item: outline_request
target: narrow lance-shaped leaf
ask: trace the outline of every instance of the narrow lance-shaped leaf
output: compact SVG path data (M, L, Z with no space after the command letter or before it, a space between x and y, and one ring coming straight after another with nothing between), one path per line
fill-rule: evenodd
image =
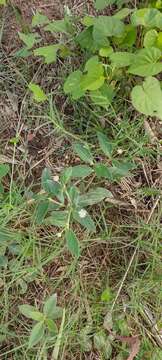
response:
M67 247L69 251L70 251L72 255L78 258L80 255L80 248L78 240L74 232L72 231L74 230L67 230L65 234L66 239L67 243Z
M33 328L31 332L31 334L29 340L29 348L30 348L34 347L37 343L41 341L44 335L45 328L43 320L42 322L38 322Z
M99 144L101 149L104 153L104 154L110 158L111 158L111 157L113 150L113 146L111 140L110 142L106 135L100 132L97 133Z
M79 205L84 207L92 205L97 204L103 200L107 197L112 197L112 193L108 190L104 188L98 187L91 190L85 194L80 196L79 199Z

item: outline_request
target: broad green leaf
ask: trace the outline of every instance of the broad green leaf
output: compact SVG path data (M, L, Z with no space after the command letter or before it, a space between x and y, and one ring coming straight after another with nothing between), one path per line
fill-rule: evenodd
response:
M146 76L146 77L155 75L162 71L162 63L159 61L161 57L161 50L154 47L149 47L151 48L147 48L139 50L135 55L135 59L132 65L129 67L128 72L135 75L142 76Z
M135 44L137 36L137 29L133 26L129 24L125 26L125 33L123 37L122 42L120 44L121 48L128 49L126 48L130 48Z
M156 45L161 51L162 49L162 32L159 32L157 38Z
M101 88L95 91L92 91L91 90L90 95L91 100L96 104L94 105L100 106L104 108L105 108L109 107L113 99L114 95L115 95L114 90L112 86L108 84L104 84Z
M40 225L41 224L42 224L45 217L48 211L49 205L49 201L47 200L45 201L43 201L38 204L36 208L35 215L35 220L36 224Z
M49 21L49 20L47 16L43 14L38 11L36 11L36 13L32 18L32 27L35 27L40 25L44 25L50 22Z
M106 6L114 4L116 1L117 0L95 0L95 6L97 10L103 10Z
M20 38L25 44L27 48L27 49L31 49L38 41L39 40L37 32L36 34L34 33L30 33L26 34L21 32L18 32Z
M157 28L162 29L162 14L159 10L152 8L144 8L142 9L137 10L132 14L131 19L131 21L133 26L140 26L140 25L144 26L148 28Z
M88 145L85 145L80 143L76 143L73 145L73 149L76 154L80 157L80 159L90 164L91 165L93 165L93 156L90 150Z
M100 132L97 132L98 139L101 150L105 153L104 154L110 158L112 157L113 147L111 140L110 142L106 135Z
M112 193L108 190L104 188L98 187L91 190L85 194L80 196L79 199L79 205L80 207L84 207L97 204L103 200L107 197L112 197Z
M55 20L49 23L44 29L46 31L54 32L58 33L56 32L66 33L68 32L68 28L67 23L64 19L60 20Z
M29 340L29 348L30 348L34 347L37 343L41 341L44 335L45 327L44 328L44 323L43 321L38 323L33 327L33 328L31 332L31 334Z
M20 313L26 317L30 319L32 319L36 321L42 321L44 317L42 313L40 312L34 307L30 305L26 304L22 305L20 305L19 308Z
M154 29L150 29L152 30L147 31L144 37L144 46L145 48L150 47L156 46L156 43L158 35L157 31Z
M96 54L95 56L93 56L86 62L85 66L84 71L88 71L86 72L90 71L91 72L93 67L94 67L99 64L99 58Z
M81 89L80 84L82 76L82 72L79 70L77 70L75 71L69 75L64 84L64 90L65 94L71 94L74 100L75 98L76 100L85 95L85 91Z
M10 168L8 164L0 164L0 180L8 174L10 170Z
M44 305L43 312L46 316L47 318L51 318L52 320L52 316L55 311L56 311L57 299L57 294L54 294L50 296L46 301Z
M66 227L68 220L68 211L52 211L50 216L45 220L45 224L50 225L52 225L58 227L64 227L62 228Z
M34 50L34 56L41 56L45 58L44 60L46 64L50 64L54 62L56 62L57 58L57 52L60 48L60 45L49 45L47 46L41 47Z
M149 77L144 80L144 81L142 85L136 85L133 89L131 95L133 105L135 109L144 114L148 116L156 116L162 119L162 91L160 86L160 82L155 78L153 77Z
M5 0L0 0L0 5L7 5L7 1Z
M94 25L95 17L93 16L83 16L85 17L81 20L82 24L88 27L93 26Z
M119 179L121 178L129 175L130 170L134 169L134 167L135 167L133 163L126 161L113 161L113 166L110 168L114 179Z
M78 240L74 232L72 231L74 230L67 230L65 234L67 245L68 250L70 251L72 255L78 258L80 255L80 249Z
M31 82L28 86L28 88L32 91L34 100L38 102L43 102L47 100L47 96L46 95L40 86L36 84L32 83Z
M118 68L126 67L131 65L133 61L136 61L136 56L134 54L127 52L114 52L110 54L109 57L112 63L112 65Z
M96 164L94 169L96 174L98 178L105 178L111 181L115 180L113 179L112 170L111 172L112 167L108 167L107 165L103 164Z
M82 76L80 84L81 88L83 91L90 90L96 90L101 87L104 83L105 79L104 74L104 68L102 64L98 63L92 65L92 66L88 68L88 73Z
M134 9L124 8L122 9L116 13L113 17L121 20L125 18L131 14L133 10Z
M88 49L92 50L94 46L93 32L93 26L89 27L78 34L75 39L76 43L79 44L82 49Z
M93 173L93 169L91 167L84 165L80 165L72 167L72 177L75 178L83 178L87 177Z
M96 41L100 40L100 38L105 37L111 37L113 36L120 37L124 32L125 27L123 23L118 19L114 17L108 16L100 16L95 19L95 20L93 32L93 36Z
M113 51L113 49L110 45L109 47L105 47L100 49L99 51L99 55L102 57L109 57L109 56Z
M72 215L74 220L76 221L89 231L91 232L95 232L96 230L96 228L95 224L93 220L86 210L82 209L80 209L82 210L74 211ZM84 215L83 217L83 213L84 211Z

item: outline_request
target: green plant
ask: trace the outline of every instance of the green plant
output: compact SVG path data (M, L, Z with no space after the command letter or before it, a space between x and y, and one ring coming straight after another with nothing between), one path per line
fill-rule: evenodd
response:
M86 165L79 165L72 167L65 168L61 173L60 176L53 177L51 171L46 168L42 174L42 192L36 196L37 205L35 211L35 221L38 226L42 224L55 226L62 229L57 236L61 236L65 235L67 246L73 256L79 257L80 253L80 249L78 240L73 230L73 223L78 223L90 232L95 232L96 228L95 224L90 214L88 209L104 200L104 199L113 197L112 193L107 188L95 186L95 185L87 191L89 185L85 187L80 180L92 177L94 185L98 179L102 180L106 179L110 182L115 182L128 175L130 170L134 169L134 164L126 159L121 162L113 158L113 153L114 149L113 145L104 134L98 132L98 140L101 151L108 157L107 164L106 162L100 163L97 162L94 155L87 144L83 143L74 143L73 147L74 151Z
M62 308L60 308L57 304L57 295L55 294L48 298L44 304L42 312L40 311L35 307L27 304L21 305L19 306L19 310L21 314L28 318L33 320L37 322L36 323L32 328L29 340L29 345L28 343L29 349L33 347L37 344L45 337L45 341L58 334L58 329L56 324L56 320L62 317L63 311L62 313Z
M47 65L56 61L58 56L64 59L68 57L80 56L81 50L82 62L81 66L69 75L64 84L64 90L65 94L70 95L73 100L77 100L84 96L93 104L105 108L112 106L117 97L130 97L136 110L146 115L156 116L162 119L161 99L162 97L161 82L155 76L162 72L162 14L159 9L159 3L155 3L155 8L151 7L139 9L127 8L122 8L112 16L101 16L93 17L88 15L83 18L78 19L73 17L71 13L66 14L64 20L49 21L47 17L42 14L38 13L33 17L32 24L32 29L39 26L43 27L44 31L53 33L62 33L62 42L39 47L33 50L34 56L42 56ZM26 34L20 33L18 34L26 46L23 50L23 54L30 55L32 49L38 42L44 40L39 37L38 33L34 31ZM114 3L116 1L104 1L100 2L96 1L96 8L99 9ZM78 32L78 23L82 24L83 30ZM46 94L39 100L35 97L37 101L46 101ZM129 89L126 93L122 92L125 87Z

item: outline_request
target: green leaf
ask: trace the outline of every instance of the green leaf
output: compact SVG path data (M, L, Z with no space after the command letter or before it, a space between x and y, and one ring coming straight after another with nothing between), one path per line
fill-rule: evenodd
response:
M108 156L111 160L113 150L113 146L111 142L109 140L106 135L100 132L97 132L97 135L99 143L101 149L107 157Z
M158 34L156 30L154 29L152 29L146 32L148 33L145 34L144 41L144 46L145 48L150 47L156 46L156 42L158 37Z
M58 333L58 329L56 324L53 320L49 319L45 319L47 320L45 321L47 326L50 333L52 333L52 335L56 335Z
M147 78L146 78L142 85L136 85L133 89L131 95L133 105L135 109L144 114L148 116L156 116L162 119L162 91L160 86L160 82L155 78L153 77L149 77Z
M45 220L45 224L50 225L52 225L58 227L64 227L62 228L66 227L68 220L68 211L52 211L50 216Z
M52 196L56 196L61 203L65 202L64 201L63 190L61 184L57 182L52 179L52 175L49 169L47 168L45 168L42 173L42 176L41 181L42 187L48 194Z
M39 40L38 35L37 33L30 33L26 34L21 32L18 32L20 38L25 44L27 48L27 49L31 49L38 41Z
M0 180L8 174L10 170L10 168L8 164L0 164Z
M90 96L91 100L96 104L94 105L100 106L104 108L105 108L109 107L112 101L115 94L112 85L108 84L104 84L101 88L95 91L91 91L90 94Z
M103 164L96 164L95 166L95 170L94 168L96 174L98 178L106 178L110 180L111 181L115 180L113 178L113 177L111 169L112 171L112 167L108 167L107 165Z
M40 225L41 224L42 224L45 217L48 211L49 205L49 201L47 200L45 201L43 201L38 204L36 208L35 215L35 220L36 224Z
M29 348L30 348L34 347L37 343L41 341L44 335L45 327L44 328L44 323L43 321L38 323L33 327L33 328L31 332L31 334L29 340Z
M83 96L84 96L85 92L85 91L81 89L80 84L82 76L82 74L80 70L77 70L75 71L69 75L64 84L64 90L65 94L72 94L73 99L77 100L78 99Z
M108 16L100 16L95 19L95 20L93 32L93 36L96 41L98 41L103 37L111 37L113 36L120 37L124 32L125 27L123 23L118 19L114 17Z
M70 251L72 255L78 258L80 255L80 249L78 240L75 234L72 230L67 230L65 235L67 243L68 250Z
M97 10L102 10L107 6L114 4L116 0L95 0L95 6Z
M49 20L47 16L43 14L38 11L36 11L36 13L32 18L32 27L35 27L40 25L44 25L50 22L49 21Z
M156 46L157 47L161 50L162 50L162 32L159 32L157 37Z
M44 305L43 312L46 316L48 318L52 318L53 313L56 311L57 299L57 294L54 294L50 296L46 301Z
M57 52L60 48L60 45L49 45L47 46L41 47L36 49L35 51L34 49L34 56L43 56L45 59L44 60L46 64L50 64L54 62L56 62L57 58Z
M28 88L32 91L34 100L38 102L43 102L47 100L47 96L46 95L39 85L32 83L31 82L28 86Z
M133 61L136 61L136 56L134 54L127 52L114 52L110 54L109 57L112 63L112 65L117 67L118 68L126 67L132 64Z
M7 5L7 1L5 0L0 0L0 5Z
M30 56L31 54L32 56L32 51L28 50L28 48L24 47L14 53L14 56L18 58L26 58Z
M53 33L55 32L68 33L68 30L67 23L64 19L62 20L56 20L49 23L44 29L45 31L49 31Z
M162 71L162 63L159 61L161 57L161 51L158 49L154 47L149 47L151 48L147 48L139 50L135 55L135 59L132 65L129 67L128 72L135 75L142 76L152 76L157 74Z
M133 10L133 9L126 8L122 8L121 10L116 13L113 17L121 20L125 18L131 14Z
M113 298L113 296L111 288L107 287L103 292L101 295L101 301L103 302L107 302L107 303L111 301Z
M112 197L112 193L108 190L104 188L98 187L91 190L85 194L84 195L80 195L79 199L79 203L80 207L84 207L97 204L103 200L107 197Z
M20 313L26 317L30 319L32 319L36 321L42 321L44 317L42 313L38 311L37 310L36 308L30 305L26 304L22 305L20 305L19 308Z
M72 167L67 167L69 168L66 168L61 172L60 181L63 185L67 184L70 180L72 176Z
M157 28L162 29L162 14L159 10L151 8L145 8L137 10L132 14L131 19L131 21L133 26L139 26L141 25L148 28Z
M79 166L74 166L72 169L72 177L75 178L84 178L89 176L93 173L93 169L91 167L84 165L77 165Z
M91 165L93 165L93 156L89 148L88 144L75 143L73 146L73 149L76 154L80 157L80 159L90 164Z
M95 25L94 24L95 17L93 16L84 16L84 17L81 22L82 22L82 24L88 27Z
M76 221L89 231L91 232L95 232L96 231L96 227L94 222L93 220L86 210L82 209L81 210L75 211L74 211L72 215L74 220ZM85 215L83 218L83 210Z
M99 51L99 55L102 57L109 57L109 56L113 51L113 49L110 45L109 47L105 47L100 49Z
M102 64L98 63L93 63L91 67L88 68L88 73L82 76L80 83L81 88L83 91L90 90L96 90L101 87L104 83L105 79L104 74L104 68Z

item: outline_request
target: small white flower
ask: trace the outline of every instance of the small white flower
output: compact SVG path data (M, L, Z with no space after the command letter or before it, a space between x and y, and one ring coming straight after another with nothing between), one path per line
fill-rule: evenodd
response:
M121 148L117 150L117 153L120 155L124 154L123 153L123 148L122 150Z
M59 176L57 175L53 177L53 179L55 182L59 182Z
M60 238L62 237L62 233L57 233L57 237Z
M79 214L80 219L81 218L85 218L87 214L87 211L85 209L81 209L78 214Z

